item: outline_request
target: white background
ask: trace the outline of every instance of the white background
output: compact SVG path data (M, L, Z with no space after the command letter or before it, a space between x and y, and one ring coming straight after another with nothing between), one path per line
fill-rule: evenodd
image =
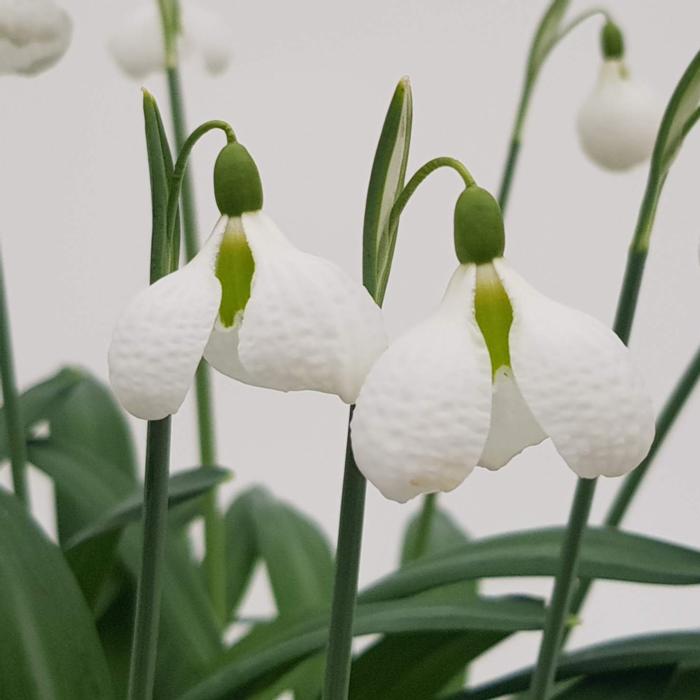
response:
M214 80L193 60L184 70L190 126L210 118L228 119L258 161L265 188L266 209L298 247L331 258L359 279L362 216L367 180L381 124L397 79L408 73L414 88L415 112L411 171L431 157L448 154L464 160L482 186L497 190L530 39L546 3L521 0L354 0L350 2L209 0L230 25L235 61L228 73ZM131 2L63 1L75 21L74 41L63 63L35 80L2 77L0 117L0 223L20 384L25 387L66 363L81 365L106 378L106 346L122 305L146 282L150 216L139 85L126 79L111 62L104 40ZM621 176L602 172L584 158L575 139L574 118L598 71L598 20L591 20L568 37L549 59L535 93L507 218L508 257L524 276L546 293L610 323L646 176L646 166ZM347 410L335 397L307 393L288 395L248 387L217 376L215 385L220 462L236 470L236 479L223 490L223 503L250 483L260 482L314 516L334 540L338 514ZM667 182L658 215L632 345L658 408L700 341L697 318L700 142L691 134ZM533 447L497 474L477 470L460 488L440 500L474 536L564 522L576 480L551 446ZM431 177L405 211L386 306L386 323L393 336L421 318L437 303L453 267L451 218L460 180L451 172ZM697 511L700 494L697 441L700 401L697 395L686 409L625 522L629 529L700 547ZM694 0L616 0L610 8L626 32L630 69L666 99L699 46L700 10ZM596 587L575 638L577 644L645 630L698 626L698 590L601 583ZM394 566L402 528L417 503L399 507L369 488L361 579L365 584ZM202 233L216 222L210 169L222 139L212 135L196 152L194 169ZM522 634L483 658L473 676L476 681L534 659L538 635ZM192 397L174 420L173 468L197 464ZM518 580L490 582L484 590L547 593L547 581ZM247 613L269 612L271 598L261 575L247 603ZM50 486L34 477L40 518L51 529ZM599 519L619 482L600 482L593 519ZM145 82L168 111L164 81L156 75ZM142 448L146 426L132 422ZM587 6L574 1L574 13Z

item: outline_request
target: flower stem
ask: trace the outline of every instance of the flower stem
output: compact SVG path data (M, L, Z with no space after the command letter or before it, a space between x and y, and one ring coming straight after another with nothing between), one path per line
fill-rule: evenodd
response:
M357 468L352 451L349 426L348 429L337 546L335 575L323 696L323 700L345 700L348 696L351 663L352 629L356 599L362 536L366 487L366 480ZM348 427L352 416L353 409L351 406Z
M581 541L587 522L596 486L596 479L579 479L569 518L560 558L560 568L557 575L551 601L549 606L536 669L533 675L530 693L531 700L546 700L549 696L555 673L557 660L563 634L564 622L568 614L572 590L576 575Z
M210 599L219 620L223 623L227 617L226 602L225 529L223 517L217 505L217 491L214 487L203 499L205 532L205 547L204 568ZM215 440L212 410L211 384L208 367L204 362L200 362L195 379L195 386L201 463L203 467L211 466L216 462ZM196 227L196 212L193 188L188 170L184 169L181 175L181 210L185 255L188 262L197 254L199 246ZM171 114L176 145L179 153L186 143L186 129L185 114L177 62L166 69Z
M8 441L13 487L14 492L18 499L28 508L30 504L26 476L26 438L21 413L16 382L10 329L9 306L7 302L1 252L0 254L0 378L2 387L3 403Z
M143 540L141 570L138 585L128 695L129 700L149 700L152 696L156 660L161 588L167 527L168 474L171 424L171 417L148 422L143 512Z

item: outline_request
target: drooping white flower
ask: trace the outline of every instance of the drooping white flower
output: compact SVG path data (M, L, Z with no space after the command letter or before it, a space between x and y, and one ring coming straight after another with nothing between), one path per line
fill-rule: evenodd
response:
M166 63L164 38L160 13L156 2L152 0L133 9L123 20L111 36L108 45L116 62L129 77L140 80L152 73L164 70ZM221 18L211 11L192 2L180 2L180 34L178 38L178 53L186 57L192 54L199 54L207 71L214 76L224 72L230 63L232 42L229 29Z
M66 12L50 0L0 0L0 74L13 74L32 75L42 72L56 63L64 54L69 46L73 24Z
M502 241L485 254L472 239L469 250L457 239L460 262L435 313L391 344L371 369L358 398L351 429L354 456L360 470L386 497L403 503L418 494L454 490L477 465L493 470L501 468L523 449L549 438L570 468L581 477L619 476L636 467L647 453L654 435L654 415L640 378L630 362L628 350L612 331L590 316L557 303L534 290L504 261ZM479 228L490 225L491 214L485 191L470 187L466 192L483 207L477 214Z
M177 412L184 399L202 356L220 372L249 384L286 391L309 389L339 395L344 402L353 404L371 364L387 345L380 310L365 289L332 263L296 249L261 210L262 194L259 183L247 188L235 173L228 181L224 173L218 172L221 155L215 170L215 184L222 217L197 256L183 268L164 277L132 299L116 326L109 352L110 379L116 395L126 410L139 418L155 420ZM250 157L240 144L232 144L222 151L244 159ZM223 196L221 190L236 182L239 186ZM226 198L236 200L232 208Z
M652 152L662 112L661 106L653 92L646 86L631 78L622 60L618 59L608 59L603 62L597 82L592 92L581 107L577 122L580 143L585 153L596 163L606 169L614 171L626 170L648 159Z

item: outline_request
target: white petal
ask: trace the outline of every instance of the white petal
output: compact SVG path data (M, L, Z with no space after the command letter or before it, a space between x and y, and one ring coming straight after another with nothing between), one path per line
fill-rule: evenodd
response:
M572 470L582 477L619 476L635 468L647 454L654 435L654 413L638 372L632 366L628 350L615 334L598 320L553 301L536 291L511 269L502 259L494 262L510 299L514 315L510 336L511 365L523 396L537 421L554 442L556 448Z
M124 408L137 417L149 420L157 420L177 412L186 395L208 339L220 304L221 286L214 274L214 267L223 229L219 224L198 255L182 269L166 276L138 294L127 307L116 326L109 351L110 381L117 397Z
M185 43L191 44L196 51L201 54L207 71L213 75L217 75L225 71L231 60L231 48L232 40L230 31L221 17L201 7L196 6L190 3L182 5L182 21Z
M354 456L362 473L389 499L404 502L421 493L453 490L473 470L482 452L488 432L491 397L491 371L489 355L474 316L475 266L459 266L453 276L440 306L433 315L394 342L374 365L360 393L354 413L351 433Z
M137 80L142 79L150 74L165 69L165 57L164 40L160 15L156 2L149 2L138 7L128 14L124 18L110 38L108 46L115 60L121 69L130 77Z
M355 282L333 263L297 250L284 237L269 218L261 212L242 215L243 228L255 262L250 298L240 321L237 340L235 332L222 328L218 322L205 353L206 359L220 371L249 384L286 391L309 389L338 395L347 403L353 403L371 365L386 346L386 339L380 310L363 287Z
M490 431L482 454L479 460L479 466L494 470L498 470L527 447L538 444L548 437L537 422L524 400L510 368L502 366L496 373L493 386Z
M645 86L625 76L621 62L612 60L604 62L596 86L581 108L578 118L578 131L582 148L593 161L605 168L612 170L625 170L648 159L652 152L661 116L661 106L653 93Z
M38 73L52 66L63 56L69 45L72 31L72 23L66 12L49 0L0 0L0 74L21 74L30 75Z

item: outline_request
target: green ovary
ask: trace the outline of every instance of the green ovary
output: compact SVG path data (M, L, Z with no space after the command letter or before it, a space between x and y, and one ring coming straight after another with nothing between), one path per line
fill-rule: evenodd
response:
M239 218L232 218L229 222L223 237L216 263L215 273L221 284L222 294L219 311L219 318L222 325L227 328L233 326L237 315L244 310L251 293L251 287L255 266L254 260Z
M509 333L513 319L512 307L505 290L492 264L477 265L477 276L475 296L475 314L477 322L485 340L490 356L493 377L501 366L510 366Z

